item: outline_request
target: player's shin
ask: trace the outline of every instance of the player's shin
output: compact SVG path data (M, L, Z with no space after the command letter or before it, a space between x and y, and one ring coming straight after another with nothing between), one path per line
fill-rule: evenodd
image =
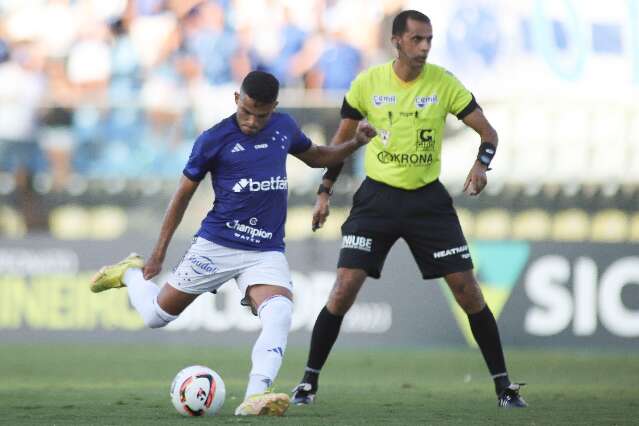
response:
M159 291L159 287L152 282L144 279L141 269L137 268L129 268L123 276L123 280L127 287L130 302L142 318L146 326L152 328L158 328L163 327L178 317L165 312L157 303L157 298Z
M259 308L258 314L262 323L262 330L253 348L252 355L252 367L245 397L265 392L270 388L280 369L287 343L288 334L290 329L293 305L291 300L283 296L276 296L266 300Z

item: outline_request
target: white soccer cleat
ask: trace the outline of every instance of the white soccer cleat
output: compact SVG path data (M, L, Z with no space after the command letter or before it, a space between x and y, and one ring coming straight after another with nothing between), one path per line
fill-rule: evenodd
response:
M236 408L235 413L236 416L283 416L289 406L290 402L289 395L282 393L276 393L264 392L266 393L257 394L249 397Z

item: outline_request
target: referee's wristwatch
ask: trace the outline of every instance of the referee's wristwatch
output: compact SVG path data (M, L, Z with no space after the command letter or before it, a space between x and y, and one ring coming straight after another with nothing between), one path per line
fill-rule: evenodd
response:
M317 195L319 195L323 193L327 193L330 197L333 193L332 188L328 188L328 187L322 184L320 184L317 191Z

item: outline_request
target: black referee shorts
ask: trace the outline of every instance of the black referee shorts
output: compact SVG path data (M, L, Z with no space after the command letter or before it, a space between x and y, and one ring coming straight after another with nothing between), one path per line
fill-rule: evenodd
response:
M415 190L403 190L366 178L353 197L353 204L348 218L342 226L342 246L337 267L364 269L370 277L379 278L388 252L398 238L403 238L407 243L419 267L424 279L436 278L455 272L470 270L473 266L469 250L450 196L442 184L437 180Z

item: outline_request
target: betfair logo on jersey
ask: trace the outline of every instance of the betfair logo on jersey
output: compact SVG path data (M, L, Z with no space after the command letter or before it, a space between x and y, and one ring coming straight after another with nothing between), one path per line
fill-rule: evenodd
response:
M372 238L368 238L363 236L348 235L343 236L342 244L341 248L361 250L368 252L371 252L372 248Z
M396 104L396 96L394 95L373 95L372 99L373 101L374 106L379 107L380 107L386 104Z
M431 96L417 96L415 99L415 105L417 109L422 109L431 104L435 104L438 103L438 99L437 95L433 95Z
M253 192L267 191L286 190L288 189L288 182L286 177L276 176L278 177L271 177L271 179L262 181L254 180L252 178L246 179L242 179L235 184L232 189L232 191L238 193L248 189L248 191Z
M394 164L401 167L427 166L433 163L433 155L429 153L410 154L406 153L391 153L387 151L382 151L377 154L377 160L383 164Z
M530 245L525 242L482 242L471 244L470 249L474 259L476 275L485 300L496 319L498 319L513 290L516 286L527 264L530 253ZM467 315L459 306L442 279L442 288L448 300L459 327L469 345L476 346L469 324ZM447 253L459 252L462 256L469 255L468 248L464 251L460 250L463 246L456 249L444 250L433 255L440 254L440 257L446 257Z

